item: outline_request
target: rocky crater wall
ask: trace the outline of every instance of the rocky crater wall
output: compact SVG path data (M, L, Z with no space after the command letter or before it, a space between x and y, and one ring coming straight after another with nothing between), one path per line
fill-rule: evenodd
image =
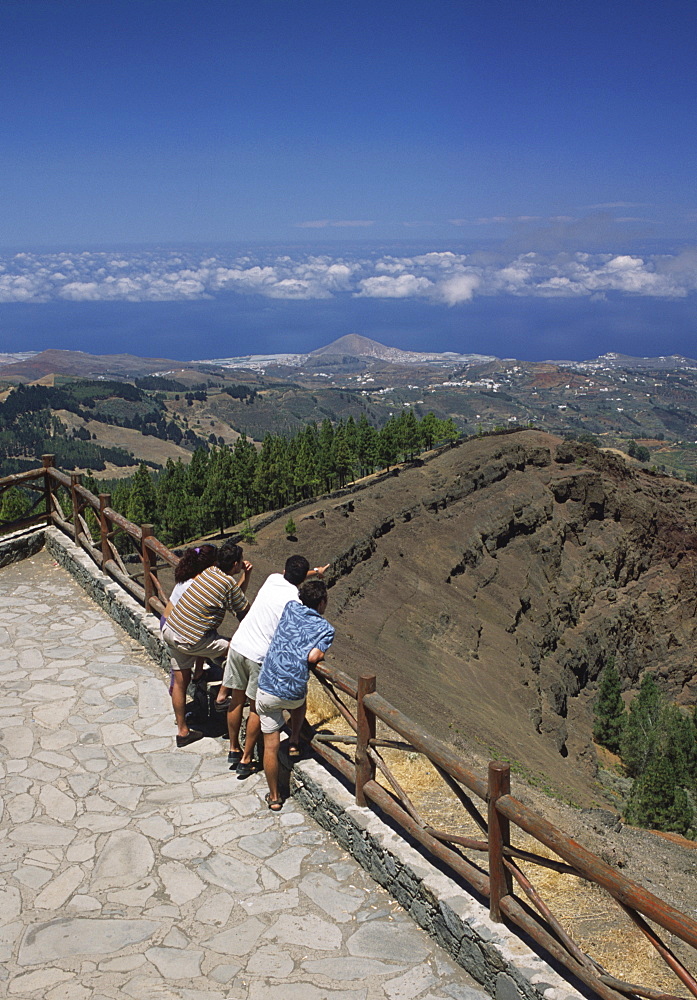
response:
M631 467L614 455L532 430L495 438L471 440L423 465L372 485L339 505L328 500L307 505L307 514L298 518L298 546L334 563L329 618L338 626L334 654L353 675L376 671L379 690L420 722L456 744L495 751L551 778L586 804L591 804L596 763L591 741L591 706L600 672L612 656L629 693L646 670L654 670L669 697L690 706L697 696L694 654L697 627L695 572L697 564L697 491L693 486ZM575 766L568 773L558 767L564 759Z

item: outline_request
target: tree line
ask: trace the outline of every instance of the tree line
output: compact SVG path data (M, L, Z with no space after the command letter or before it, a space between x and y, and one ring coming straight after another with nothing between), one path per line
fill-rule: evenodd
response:
M153 476L143 463L133 477L112 482L112 506L137 524L152 523L156 534L170 546L228 527L261 512L285 507L344 486L349 481L381 469L389 469L398 461L414 459L420 452L437 444L456 441L460 434L452 419L442 420L429 413L419 420L411 410L406 410L377 430L363 414L357 423L352 417L333 425L327 418L319 426L313 422L290 438L267 433L259 450L243 433L233 445L196 449L188 465L169 459L164 470ZM103 492L105 487L88 474L82 483L94 493Z
M658 686L652 673L645 673L637 694L627 713L621 694L621 681L611 659L604 669L594 709L594 737L598 743L620 756L627 775L633 779L625 809L626 821L635 825L695 837L695 816L693 803L697 794L697 705L690 717L676 705L669 702Z

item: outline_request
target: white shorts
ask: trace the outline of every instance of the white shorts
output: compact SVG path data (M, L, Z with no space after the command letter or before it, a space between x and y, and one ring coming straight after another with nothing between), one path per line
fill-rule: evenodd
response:
M279 698L257 688L256 705L257 712L260 718L262 734L270 734L279 731L285 724L284 710L291 710L298 708L304 704L305 698L291 701Z
M249 659L230 647L222 681L223 686L232 690L242 690L251 701L256 700L258 678L261 667L260 663Z
M207 632L198 642L190 644L181 643L176 635L169 626L165 623L163 630L163 637L169 648L171 659L171 669L175 671L190 670L198 657L208 658L220 665L225 658L228 650L229 640L224 638L214 631Z

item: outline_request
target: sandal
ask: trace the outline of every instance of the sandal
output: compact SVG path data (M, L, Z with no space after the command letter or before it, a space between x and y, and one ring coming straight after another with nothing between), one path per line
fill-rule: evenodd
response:
M200 740L204 737L204 733L193 729L190 729L187 735L184 736L176 735L176 744L177 748L182 748Z
M241 761L243 754L242 749L237 751L229 751L228 753L227 760L228 764L234 765L236 766Z
M301 743L295 743L289 742L287 752L289 758L293 759L297 759L301 757L302 753Z
M244 779L260 771L261 769L261 764L254 760L248 763L239 761L235 766L230 768L230 770L235 770L237 775L238 779Z
M281 811L283 804L283 799L279 798L273 800L270 796L270 792L265 795L265 800L268 806L271 811Z

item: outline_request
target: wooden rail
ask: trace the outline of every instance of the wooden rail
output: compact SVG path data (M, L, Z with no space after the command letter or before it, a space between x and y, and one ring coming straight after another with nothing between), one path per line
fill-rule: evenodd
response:
M632 920L693 997L697 997L697 981L658 934L653 924L697 950L697 921L626 878L510 794L510 769L507 763L491 762L486 779L468 769L452 749L377 694L375 676L363 675L358 681L323 662L311 670L355 735L314 734L312 748L354 786L358 805L374 804L489 903L491 920L514 924L604 1000L623 1000L627 996L640 996L652 1000L678 1000L674 995L614 978L579 947L517 864L519 860L592 882L602 888ZM176 566L179 558L152 534L152 525L137 526L111 508L110 494L95 496L81 485L80 474L66 475L55 468L52 454L42 456L42 468L0 479L0 497L15 485L38 495L22 517L0 523L0 534L47 522L68 534L97 564L152 613L161 614L168 599L157 576L163 565ZM379 752L383 749L423 753L481 831L482 840L435 829L428 825ZM509 843L512 824L555 854L559 860L516 848ZM114 541L118 535L137 551L139 563L137 574L130 574ZM465 850L489 857L487 870L462 854ZM376 736L378 719L401 739ZM356 749L353 759L335 748L332 743ZM386 778L389 790L376 781L377 770ZM514 894L514 881L523 890L524 902ZM475 800L485 803L486 817Z
M137 526L112 508L110 494L94 495L81 485L81 475L74 473L67 475L54 467L54 455L43 455L41 468L0 479L0 500L8 489L18 485L24 490L34 490L39 494L26 515L0 524L0 534L43 523L53 524L65 533L88 554L97 566L111 577L151 613L161 615L168 600L158 577L158 571L165 565L173 567L179 562L178 556L159 541L152 533L152 525ZM116 541L117 536L139 555L135 573L129 571ZM34 509L42 503L45 510L33 514Z
M373 803L489 902L491 920L514 924L604 1000L638 995L653 1000L675 1000L674 995L623 981L612 976L580 948L516 863L520 860L594 883L603 889L634 922L692 996L697 997L697 981L645 918L690 946L697 949L697 921L625 877L510 794L510 769L507 763L491 762L486 780L466 767L455 752L376 693L374 675L366 675L357 682L324 662L311 669L334 705L355 732L355 736L322 733L312 736L313 749L355 786L357 804ZM417 751L427 758L481 830L485 840L435 830L424 821L380 754L383 749ZM510 844L510 826L516 826L558 856L559 861L516 848ZM487 871L462 853L470 850L488 856ZM378 720L403 739L376 737ZM338 751L332 744L355 748L354 760ZM376 767L386 776L389 789L375 781ZM525 903L514 894L513 882L521 887ZM355 708L347 703L346 695L355 702ZM483 802L486 816L475 800Z

